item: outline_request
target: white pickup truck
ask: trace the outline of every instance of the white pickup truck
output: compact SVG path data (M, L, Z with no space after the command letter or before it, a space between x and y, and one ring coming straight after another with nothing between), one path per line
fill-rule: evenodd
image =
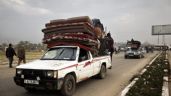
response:
M97 76L102 79L105 78L107 69L111 69L112 67L111 63L111 59L109 55L105 56L95 57L93 57L90 51L84 49L79 47L80 46L57 46L52 48L51 48L44 54L40 60L33 61L26 64L20 65L16 67L16 74L14 78L15 83L18 85L23 87L30 92L35 90L36 89L42 89L57 90L61 90L61 93L66 96L71 96L74 92L76 88L76 83L87 79L93 76Z

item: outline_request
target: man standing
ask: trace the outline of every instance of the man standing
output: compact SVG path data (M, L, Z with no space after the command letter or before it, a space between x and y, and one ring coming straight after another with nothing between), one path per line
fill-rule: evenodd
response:
M113 38L112 38L110 33L107 33L107 37L108 45L108 49L110 53L111 59L112 61L112 57L114 50L114 42Z
M20 46L18 49L17 53L18 59L18 64L19 66L22 61L24 62L22 63L26 63L25 56L25 50L23 46Z
M12 44L9 44L9 46L6 50L6 57L8 58L9 62L9 67L12 68L13 58L14 54L16 56L15 50L12 48Z

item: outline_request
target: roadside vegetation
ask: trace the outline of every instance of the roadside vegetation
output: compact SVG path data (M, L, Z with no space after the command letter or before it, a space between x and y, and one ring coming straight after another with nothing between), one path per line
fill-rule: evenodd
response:
M46 51L46 45L42 44L38 43L40 44L35 44L28 41L22 41L18 42L18 44L13 44L13 47L15 50L17 54L17 49L21 46L23 46L25 48L26 54L26 62L29 61L37 59L39 59L42 55L44 51L45 49ZM8 44L4 43L2 44L0 44L0 64L6 64L8 61L5 55L5 51L8 46ZM16 61L18 60L16 56L14 56L14 63L18 62Z
M26 62L29 61L30 61L41 58L41 57L43 54L43 52L39 51L35 51L31 52L26 52ZM4 63L3 64L5 63L5 65L8 61L5 55L5 52L0 52L0 63ZM18 59L15 55L14 58L14 63L16 63Z
M163 79L164 76L169 74L169 72L165 69L169 70L169 64L164 64L166 63L165 58L166 53L164 51L150 66L146 67L146 71L141 75L137 77L139 78L137 81L131 88L126 95L127 96L161 96L162 93Z

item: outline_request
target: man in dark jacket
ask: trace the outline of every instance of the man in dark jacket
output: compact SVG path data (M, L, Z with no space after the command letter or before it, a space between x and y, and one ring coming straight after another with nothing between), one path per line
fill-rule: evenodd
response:
M110 33L108 33L107 36L108 49L110 53L111 59L112 61L112 57L114 50L114 42L113 38L112 38Z
M12 68L13 58L14 54L16 56L15 50L12 48L12 44L9 44L9 46L6 50L6 57L8 58L9 62L9 67Z

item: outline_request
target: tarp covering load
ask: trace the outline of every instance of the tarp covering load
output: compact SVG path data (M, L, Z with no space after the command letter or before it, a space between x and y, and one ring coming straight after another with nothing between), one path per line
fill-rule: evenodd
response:
M134 40L132 39L131 41L127 41L127 47L136 48L137 49L141 46L141 42L139 41Z
M45 45L46 43L48 47L51 47L59 45L77 45L81 47L83 47L88 50L90 50L96 52L98 49L98 38L102 38L104 34L103 27L99 19L94 19L94 23L88 16L84 16L80 17L76 17L65 19L51 20L49 23L45 24L45 28L41 30L44 34L43 42Z

